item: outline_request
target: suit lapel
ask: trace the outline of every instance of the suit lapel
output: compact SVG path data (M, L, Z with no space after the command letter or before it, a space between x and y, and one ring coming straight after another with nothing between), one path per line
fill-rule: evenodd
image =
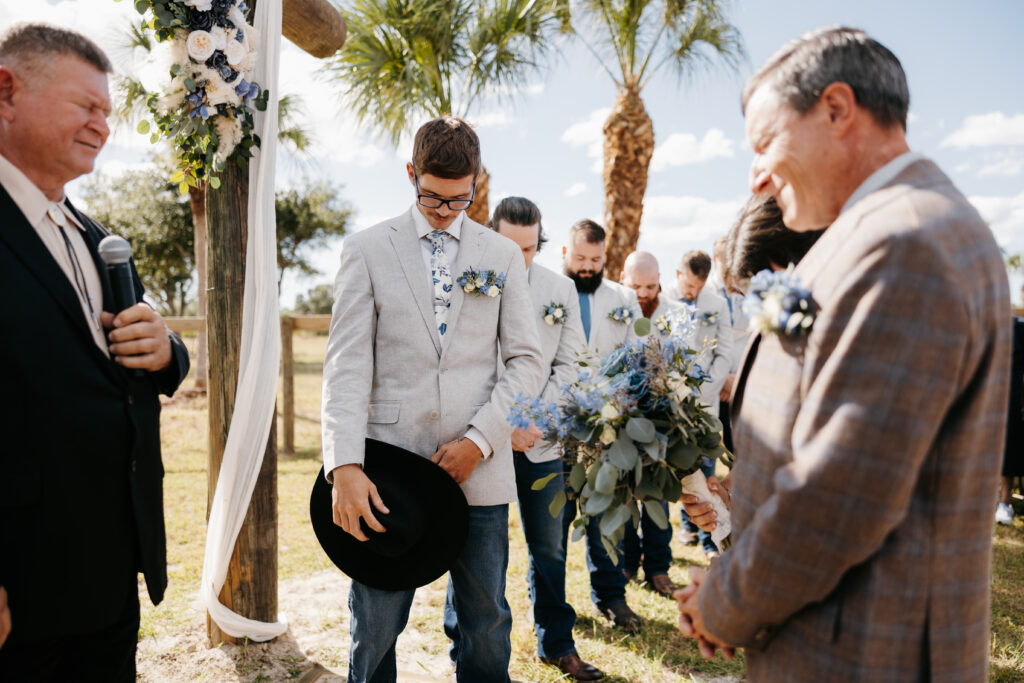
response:
M390 238L412 294L413 299L429 332L436 351L440 355L441 345L433 311L433 304L428 291L429 278L425 277L425 270L419 242L411 216L403 216L391 225Z
M87 337L90 345L95 345L78 297L67 277L41 239L6 191L0 186L0 214L4 226L0 230L0 239L7 243L14 255L26 265L28 269L47 292L51 295L81 334Z
M455 331L457 322L466 296L462 288L456 282L469 267L480 270L480 259L483 253L482 238L482 232L483 228L479 228L467 218L464 218L461 234L458 257L452 271L452 276L454 285L451 299L448 323L449 331L446 337Z
M105 311L113 312L113 296L105 264L100 257L98 251L99 242L105 237L109 235L101 226L87 216L76 209L68 200L65 205L85 229L85 241L97 270L102 290L102 297Z
M748 376L763 336L758 332L751 341L741 362L739 374L736 379L736 383L732 398L730 405L730 419L734 424L738 417L742 401L746 380Z

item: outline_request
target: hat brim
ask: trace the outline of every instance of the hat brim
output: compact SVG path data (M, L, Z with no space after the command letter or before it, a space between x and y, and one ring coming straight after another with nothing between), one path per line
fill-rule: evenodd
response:
M366 542L359 541L333 522L332 485L325 479L323 467L318 474L310 498L310 517L315 534L321 546L334 564L349 577L365 585L382 590L407 590L428 584L440 577L452 567L462 552L468 533L468 504L460 487L449 474L428 459L396 446L367 438L363 471L377 487L386 506L389 496L403 495L416 496L418 505L422 506L424 529L422 535L398 555L385 555Z

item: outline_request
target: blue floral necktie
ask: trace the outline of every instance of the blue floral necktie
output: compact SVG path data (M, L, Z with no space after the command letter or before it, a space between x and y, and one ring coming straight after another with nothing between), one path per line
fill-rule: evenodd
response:
M443 338L447 330L447 324L453 283L448 260L444 247L444 240L449 236L447 232L441 231L434 231L426 235L432 246L430 264L431 262L431 275L433 290L433 305L435 320L440 336Z

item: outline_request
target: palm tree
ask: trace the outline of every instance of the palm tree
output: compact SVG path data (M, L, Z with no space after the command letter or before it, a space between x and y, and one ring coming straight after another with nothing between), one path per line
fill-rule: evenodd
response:
M345 16L350 36L344 48L327 63L326 71L340 80L360 122L371 125L396 146L403 134L410 132L419 119L451 114L466 118L480 100L488 95L512 92L539 68L539 62L558 29L568 27L564 0L356 0ZM484 168L477 183L476 200L467 213L477 222L487 221L489 176Z
M206 198L208 184L205 178L188 188L194 235L194 254L197 276L197 291L196 312L201 318L206 316L207 282L206 253L207 245ZM145 102L150 94L141 81L126 69L124 75L116 78L114 84L114 105L111 117L115 126L133 126L137 122L145 119L150 115ZM312 148L311 134L302 120L303 103L296 95L282 95L278 102L278 141L285 144L294 152L303 153ZM147 55L151 53L154 47L153 37L143 24L130 23L125 30L121 50L128 58L139 52ZM207 346L205 329L197 332L197 349L194 370L194 388L205 391L207 370Z
M733 68L744 54L738 30L726 21L724 10L728 0L578 0L573 6L573 18L586 24L585 31L573 30L599 62L618 88L615 104L603 126L604 144L603 180L605 195L605 224L609 237L606 248L606 268L608 276L617 280L626 256L635 250L638 239L649 165L655 148L653 125L641 98L641 91L662 68L671 67L680 77L700 67L708 67L716 56Z

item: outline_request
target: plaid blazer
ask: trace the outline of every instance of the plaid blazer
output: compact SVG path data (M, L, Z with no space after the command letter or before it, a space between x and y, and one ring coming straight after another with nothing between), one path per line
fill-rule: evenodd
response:
M796 269L821 309L807 338L757 337L747 350L732 407L737 461L733 476L734 545L713 565L701 596L701 609L710 632L745 648L751 681L977 681L987 679L992 513L1005 432L1011 336L1009 290L1001 254L988 227L945 175L930 161L920 160L842 213Z

